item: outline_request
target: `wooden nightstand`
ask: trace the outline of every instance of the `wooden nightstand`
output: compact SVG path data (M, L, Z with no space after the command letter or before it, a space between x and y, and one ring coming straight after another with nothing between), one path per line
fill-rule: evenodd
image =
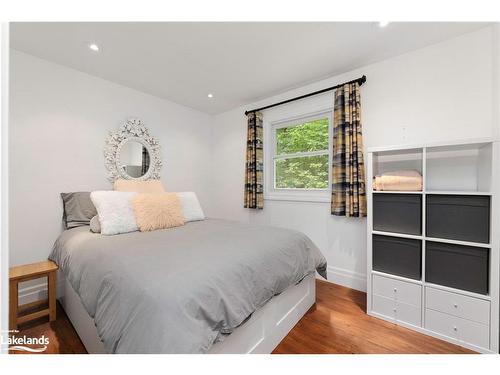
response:
M44 261L36 263L21 266L11 267L9 274L10 293L9 297L10 301L9 308L9 329L13 330L17 329L17 325L48 315L50 321L56 320L56 272L59 268L53 261ZM43 277L47 277L48 283L48 308L21 316L18 316L19 308L23 308L33 306L44 301L40 301L21 306L18 305L18 283Z

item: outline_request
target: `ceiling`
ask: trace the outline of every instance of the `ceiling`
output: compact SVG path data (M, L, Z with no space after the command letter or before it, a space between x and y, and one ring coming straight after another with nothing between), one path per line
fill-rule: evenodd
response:
M11 46L18 50L211 114L215 114L315 81L451 38L490 25L485 23L391 23L383 29L376 23L190 23L11 23ZM100 47L100 52L93 52L87 46L93 42ZM213 98L206 97L213 92Z

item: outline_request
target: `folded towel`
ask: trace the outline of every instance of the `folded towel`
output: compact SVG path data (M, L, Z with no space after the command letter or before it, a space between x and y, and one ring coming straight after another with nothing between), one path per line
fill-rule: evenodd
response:
M422 191L422 178L421 174L417 171L413 170L402 170L400 171L396 171L384 173L380 175L375 176L373 183L373 189L381 191Z

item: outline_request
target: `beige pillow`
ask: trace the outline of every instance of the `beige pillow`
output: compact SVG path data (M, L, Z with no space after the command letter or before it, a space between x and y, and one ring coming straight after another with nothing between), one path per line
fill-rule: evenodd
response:
M164 193L165 191L163 186L160 180L146 180L148 181L133 180L117 179L114 183L114 190L117 191L133 192L144 193Z
M180 226L185 224L185 221L180 200L175 193L166 193L160 194L150 193L148 194L138 194L131 199L132 205L134 211L137 224L141 232L175 227Z

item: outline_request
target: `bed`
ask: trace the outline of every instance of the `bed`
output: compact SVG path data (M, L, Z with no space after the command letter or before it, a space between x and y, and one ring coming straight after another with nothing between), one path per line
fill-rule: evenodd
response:
M59 264L64 292L60 299L64 308L88 351L92 353L270 353L315 302L315 271L325 277L326 261L318 249L308 237L298 231L213 219L188 223L178 228L148 232L136 232L112 236L105 236L90 232L87 225L64 231L57 240L49 258Z

